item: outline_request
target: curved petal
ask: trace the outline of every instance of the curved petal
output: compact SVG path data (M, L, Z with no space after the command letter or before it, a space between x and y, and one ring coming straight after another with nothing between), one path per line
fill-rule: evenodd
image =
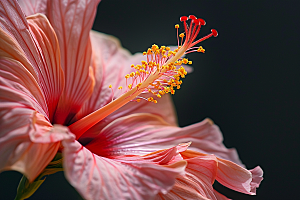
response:
M43 90L46 100L48 108L50 121L52 121L55 110L64 86L64 75L61 67L60 66L60 51L59 46L56 35L54 31L49 22L45 16L40 14L36 14L27 18L30 30L38 48L41 59L43 62L43 66L40 70L41 77L42 81L40 85Z
M183 143L168 149L161 150L145 155L141 156L137 155L127 155L117 156L112 159L117 160L118 160L122 162L131 163L140 162L156 164L161 165L168 165L173 164L184 159L182 157L179 153L184 151L189 147L190 143Z
M173 186L176 176L184 171L186 163L185 161L178 162L168 167L164 167L153 164L145 163L124 163L98 156L94 154L74 140L66 140L62 142L64 147L63 151L65 174L69 181L85 199L151 199L159 192L166 193Z
M261 168L260 167L256 167L255 169L249 171L230 161L218 158L218 171L217 176L216 178L218 182L227 187L236 191L238 191L246 194L255 195L256 188L258 187L262 179L263 172Z
M17 2L15 1L7 1L5 0L0 2L0 13L1 11L0 24L1 28L0 33L1 40L0 55L6 57L14 59L22 63L31 74L33 75L43 92L45 100L38 99L45 112L49 112L47 115L51 121L64 85L63 72L60 66L59 48L57 39L54 31L45 16L41 15L37 15L29 17L27 22ZM47 107L45 104L46 101Z
M186 171L185 175L180 175L182 176L177 177L176 182L173 188L166 194L159 194L156 198L157 200L162 199L192 199L211 200L215 200L219 199L215 196L215 192L212 186L216 176L218 163L217 158L213 155L206 155L204 156L200 156L192 158L186 160L188 164L185 171Z
M240 164L236 151L232 149L227 149L222 143L223 138L219 129L216 125L213 124L211 120L207 119L199 123L186 127L182 128L174 126L171 126L161 118L155 115L142 113L138 114L134 114L118 118L102 129L98 136L96 138L86 145L87 148L99 155L106 156L113 156L125 154L134 154L141 155L162 149L166 149L181 143L188 142L192 142L190 149L202 152L216 155L219 157L231 160Z
M52 127L46 117L43 109L39 104L35 97L39 97L42 95L36 82L29 71L20 63L14 60L1 58L0 61L0 112L0 131L0 171L7 170L16 170L26 175L29 180L33 181L36 177L54 157L60 144L60 140L73 137L75 137L65 132L68 129L59 127Z
M37 13L41 13L47 15L47 6L48 0L18 0L19 3L22 9L26 16L28 16L33 15Z
M55 123L64 124L68 123L80 109L85 101L89 98L93 90L94 84L94 75L90 66L91 60L91 44L89 35L93 22L98 4L100 0L72 0L68 1L49 1L48 8L48 17L57 35L60 48L61 60L61 65L65 74L65 87L57 108L55 118Z
M256 188L258 188L260 184L263 179L263 170L258 166L253 169L248 171L250 171L252 175L252 180L250 184L251 189L250 192L256 194Z

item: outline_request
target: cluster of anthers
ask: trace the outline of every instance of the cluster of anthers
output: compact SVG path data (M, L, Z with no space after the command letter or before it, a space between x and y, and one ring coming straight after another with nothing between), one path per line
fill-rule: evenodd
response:
M202 46L195 46L199 43L213 36L216 37L218 34L216 30L212 29L210 34L200 39L196 40L202 26L206 24L204 20L196 18L193 14L188 17L184 16L179 19L183 22L184 28L184 32L179 34L179 24L174 25L177 30L177 39L178 43L177 48L173 50L169 47L163 46L159 47L155 44L145 52L143 53L147 61L142 61L140 65L131 65L132 69L132 73L125 75L126 83L126 88L123 90L122 86L117 87L123 94L106 105L72 124L68 128L79 138L83 133L110 114L123 106L130 101L141 101L142 99L147 101L157 103L157 98L158 98L167 93L175 94L175 89L180 89L182 82L181 78L184 78L187 73L185 69L182 65L193 63L183 56L186 54L193 52L200 52L204 53L205 51ZM151 93L155 96L147 98L145 98L139 95L142 93ZM111 84L108 88L112 88ZM189 24L186 22L190 20Z
M193 14L188 17L184 16L179 19L184 25L184 32L179 34L179 24L174 25L177 30L177 39L178 43L177 48L172 51L170 47L162 46L160 47L155 44L143 53L147 61L141 61L141 64L137 65L130 65L133 70L130 74L125 75L126 83L126 88L124 94L130 90L135 90L135 93L141 94L142 93L152 93L154 97L161 98L161 96L167 93L175 94L175 89L180 89L182 82L181 78L184 78L187 73L185 69L182 65L191 64L193 63L186 58L181 58L186 54L193 52L200 52L205 53L205 49L201 46L195 46L200 42L212 36L217 36L217 31L213 28L210 34L202 38L195 41L197 36L200 31L201 26L206 24L205 20L196 18ZM137 101L146 100L154 103L158 103L156 99L152 97L146 99L140 96L136 96L132 101ZM122 90L123 86L119 86L118 89ZM190 19L191 21L189 25L186 23ZM142 84L146 81L149 84Z

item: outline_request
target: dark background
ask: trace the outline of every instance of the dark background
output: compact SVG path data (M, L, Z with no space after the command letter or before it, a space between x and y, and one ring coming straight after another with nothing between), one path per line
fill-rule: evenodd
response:
M299 1L249 0L240 1L192 0L136 1L103 0L100 4L94 26L95 30L113 35L120 39L123 46L133 53L145 50L154 43L161 45L177 45L176 32L174 25L179 22L179 16L193 14L206 20L207 24L201 31L200 36L208 34L211 28L218 29L219 37L209 39L201 44L206 50L205 54L197 53L189 54L188 58L193 61L194 72L186 77L180 90L173 97L177 111L180 126L185 126L202 120L209 116L221 129L224 136L224 142L227 147L235 147L246 166L250 169L260 164L264 171L264 179L255 197L237 193L218 185L214 186L230 198L250 200L269 199L298 199L299 181L299 120L300 84L299 77L300 73L299 56L300 38L299 40L300 5ZM78 199L76 192L71 188L63 177L62 172L47 178L45 182L31 199ZM0 199L13 199L21 175L15 172L5 172L0 175Z

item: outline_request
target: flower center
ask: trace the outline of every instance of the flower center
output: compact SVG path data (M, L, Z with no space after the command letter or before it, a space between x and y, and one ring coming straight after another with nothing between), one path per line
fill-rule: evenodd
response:
M142 53L146 58L147 61L141 61L141 65L130 65L135 71L129 74L125 75L126 83L126 89L122 95L108 104L70 125L69 130L76 135L77 139L85 132L97 123L130 101L135 101L139 102L145 98L138 96L142 93L152 93L155 98L151 97L145 100L155 103L157 103L156 97L158 98L167 93L175 94L175 89L179 89L182 82L179 78L184 78L187 73L182 64L189 64L193 63L186 58L182 58L184 55L193 52L200 52L204 53L205 51L202 46L196 48L195 45L213 36L217 37L217 31L213 28L210 34L195 41L197 36L200 31L201 26L206 24L203 19L197 19L193 14L188 17L184 16L180 18L184 25L184 33L178 34L179 24L175 25L177 32L178 47L172 51L169 47L161 46L160 48L155 44L145 52ZM189 25L186 23L190 19L191 21ZM181 38L181 42L179 42L179 37ZM122 89L121 85L118 89Z

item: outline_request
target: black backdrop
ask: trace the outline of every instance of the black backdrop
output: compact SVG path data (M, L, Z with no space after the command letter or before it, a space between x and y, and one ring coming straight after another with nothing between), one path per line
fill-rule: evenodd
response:
M95 30L114 35L120 39L123 46L133 53L143 51L154 43L161 45L176 45L176 35L174 24L179 23L179 16L193 14L206 20L207 24L202 30L200 35L207 35L212 27L218 30L220 36L207 40L201 44L206 50L206 54L196 53L187 56L193 61L194 72L185 79L181 89L173 96L178 115L180 126L184 126L200 121L209 116L220 127L224 135L224 142L227 147L236 147L241 158L249 169L259 165L264 169L264 179L258 191L256 196L243 195L229 190L219 185L214 186L220 191L226 193L228 197L235 199L298 199L297 193L299 174L299 138L300 132L298 128L300 118L299 109L300 96L299 63L299 1L257 0L248 1L184 0L173 1L169 0L160 1L156 0L149 1L133 0L124 1L118 0L103 0L100 4L94 26ZM76 192L67 183L61 172L48 178L45 182L31 199L78 199ZM0 199L12 199L21 174L13 172L0 173Z

